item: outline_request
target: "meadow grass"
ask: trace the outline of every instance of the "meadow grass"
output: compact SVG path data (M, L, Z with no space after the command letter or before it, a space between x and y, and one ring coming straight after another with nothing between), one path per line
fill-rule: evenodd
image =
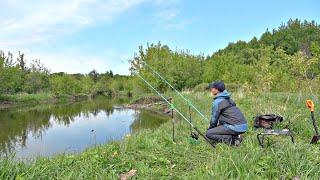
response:
M132 179L291 179L297 177L301 179L320 179L320 145L309 145L313 133L313 129L308 110L305 106L305 100L310 97L300 94L272 93L256 95L249 95L239 92L233 94L233 98L244 113L248 120L250 127L249 131L244 135L245 139L240 147L233 147L220 143L214 150L201 139L198 145L190 144L188 139L190 131L188 124L181 120L177 120L176 129L176 142L172 142L172 126L171 121L162 125L157 130L145 130L127 137L123 141L110 143L88 149L80 154L65 154L57 155L51 158L38 158L32 162L27 163L15 161L9 158L0 160L0 179L118 179L120 174L133 169L137 170L137 174ZM287 126L294 131L296 143L292 144L288 138L276 137L269 138L266 148L260 148L256 136L257 132L253 128L252 117L259 113L272 113L281 114L285 119L283 123L276 125L279 129ZM207 115L210 115L212 98L206 93L184 93L189 99ZM204 132L208 126L208 122L203 121L196 113L192 113L194 123ZM178 98L174 98L174 103L187 115L187 106ZM316 117L319 117L319 108L316 108ZM168 96L176 96L169 93ZM315 100L318 106L319 101Z

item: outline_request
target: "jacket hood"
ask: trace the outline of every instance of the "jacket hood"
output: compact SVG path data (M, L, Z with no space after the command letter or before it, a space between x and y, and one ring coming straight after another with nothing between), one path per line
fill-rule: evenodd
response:
M214 99L220 98L221 97L226 98L230 98L230 93L226 90L224 90L224 91L217 94Z

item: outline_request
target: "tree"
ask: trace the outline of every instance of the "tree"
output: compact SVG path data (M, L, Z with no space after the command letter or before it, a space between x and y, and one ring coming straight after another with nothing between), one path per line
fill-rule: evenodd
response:
M26 60L24 58L24 54L19 51L19 55L17 59L18 64L19 68L23 71L27 71L26 62Z
M164 92L170 88L158 77L151 71L155 70L171 83L176 89L181 90L185 88L190 88L195 86L201 82L203 69L203 62L205 58L201 56L190 55L188 51L177 51L175 52L171 51L169 47L160 43L156 44L150 44L145 51L142 46L139 47L139 51L131 61L132 64L131 69L132 73L137 72L147 80L151 82L159 91ZM146 92L149 88L141 82L140 81L139 85L143 86ZM148 64L147 67L144 63Z
M80 83L81 87L81 93L87 94L91 94L93 90L94 83L92 79L88 76L82 76L80 79L79 85Z
M26 75L24 83L23 90L24 91L28 93L34 93L45 92L49 87L49 75L45 73L39 72L31 72Z
M113 79L107 76L102 76L97 83L95 83L93 90L93 92L94 94L98 94L102 95L103 94L108 95L108 96L112 94L111 87L111 85L113 81Z
M31 71L29 72L36 72L48 74L50 73L50 70L43 65L40 60L41 59L34 59L36 60L32 60L29 70Z
M113 76L114 76L112 71L110 71L112 70L108 71L104 74L107 76L113 78Z
M15 63L13 60L13 54L10 52L8 52L7 57L4 52L0 50L0 68L2 67L4 68L13 67Z
M21 92L23 86L25 73L20 69L16 67L12 67L8 68L1 68L0 71L0 93L5 94L13 94L19 92Z
M88 74L91 79L96 83L99 77L99 73L95 70L91 70L93 71L89 72L89 74Z
M79 81L77 81L75 77L68 75L65 75L61 76L54 76L50 78L50 88L53 93L57 95L65 95L63 94L71 95L75 95L81 93L81 87Z

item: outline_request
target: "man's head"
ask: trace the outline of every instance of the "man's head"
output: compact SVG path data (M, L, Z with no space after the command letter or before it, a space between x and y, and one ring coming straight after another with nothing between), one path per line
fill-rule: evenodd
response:
M220 92L223 92L225 90L225 86L223 81L216 81L214 82L209 84L209 88L211 92L211 94L215 96L216 95Z

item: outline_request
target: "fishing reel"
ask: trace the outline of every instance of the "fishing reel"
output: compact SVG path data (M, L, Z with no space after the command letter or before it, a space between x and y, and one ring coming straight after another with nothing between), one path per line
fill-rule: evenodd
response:
M190 134L189 140L190 144L195 144L196 145L200 143L199 140L199 135L196 131L192 131Z
M200 139L199 138L199 135L196 131L192 131L190 135L190 137L196 140Z

